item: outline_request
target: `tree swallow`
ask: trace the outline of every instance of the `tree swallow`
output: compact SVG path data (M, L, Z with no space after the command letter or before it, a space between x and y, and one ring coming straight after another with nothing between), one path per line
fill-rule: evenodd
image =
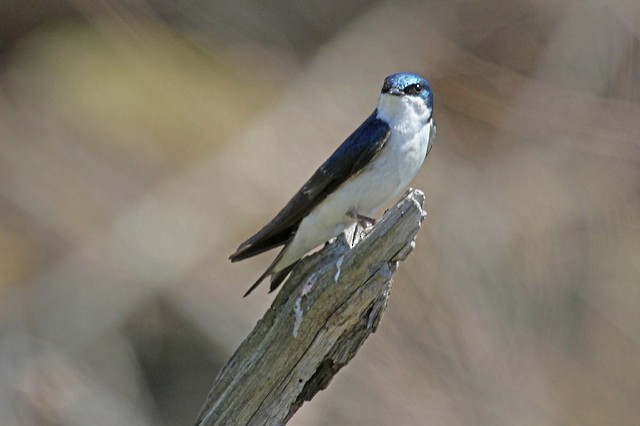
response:
M253 236L241 244L235 253L230 256L232 262L243 260L280 246L284 246L271 264L246 293L245 297L259 285L267 276L271 276L270 292L276 289L303 256L313 249L337 236L356 222L363 224L374 224L373 214L396 197L407 187L422 165L433 144L436 128L433 118L433 94L427 80L418 74L402 72L388 76L384 81L377 108L337 149L320 167L275 217Z

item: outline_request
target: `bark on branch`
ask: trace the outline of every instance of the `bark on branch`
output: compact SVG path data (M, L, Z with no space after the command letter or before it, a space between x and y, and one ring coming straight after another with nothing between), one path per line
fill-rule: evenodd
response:
M322 250L302 260L278 294L272 305L217 376L212 389L196 421L196 425L285 425L304 402L312 399L317 392L326 388L335 374L350 361L369 335L375 331L386 307L392 283L391 279L400 261L404 260L412 251L417 233L426 214L422 209L425 197L420 190L409 190L393 208L388 211L368 235L352 248L347 241L355 238L342 236Z

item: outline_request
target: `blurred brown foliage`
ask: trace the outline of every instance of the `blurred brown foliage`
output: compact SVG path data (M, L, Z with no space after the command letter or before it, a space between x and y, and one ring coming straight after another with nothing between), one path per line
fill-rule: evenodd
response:
M292 425L638 424L640 413L640 4L630 0L509 1L307 2L293 6L284 2L127 2L6 0L0 7L0 375L2 424L191 424L218 370L272 300L259 292L247 300L240 297L271 256L231 266L226 260L237 244L266 222L374 106L383 77L403 69L423 73L433 84L438 135L435 147L414 184L426 193L428 214L414 254L399 270L389 309L377 333L329 387L295 416Z

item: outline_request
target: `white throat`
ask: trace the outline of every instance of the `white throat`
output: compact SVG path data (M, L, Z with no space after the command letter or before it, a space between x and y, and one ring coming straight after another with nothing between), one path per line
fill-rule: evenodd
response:
M432 112L422 99L416 96L396 96L383 93L380 97L377 109L377 117L387 122L392 129L402 132L418 132L426 125L431 116Z

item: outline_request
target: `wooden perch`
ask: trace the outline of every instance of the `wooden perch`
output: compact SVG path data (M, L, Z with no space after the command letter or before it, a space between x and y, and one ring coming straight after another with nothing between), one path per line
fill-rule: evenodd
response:
M418 190L409 190L395 206L389 210L367 236L351 248L344 235L318 252L303 259L293 272L269 309L216 377L213 387L196 421L196 425L285 425L305 401L311 400L317 392L326 388L335 374L350 361L369 335L375 331L386 307L392 283L391 279L400 261L404 260L413 249L417 233L426 214L423 210L424 194Z

